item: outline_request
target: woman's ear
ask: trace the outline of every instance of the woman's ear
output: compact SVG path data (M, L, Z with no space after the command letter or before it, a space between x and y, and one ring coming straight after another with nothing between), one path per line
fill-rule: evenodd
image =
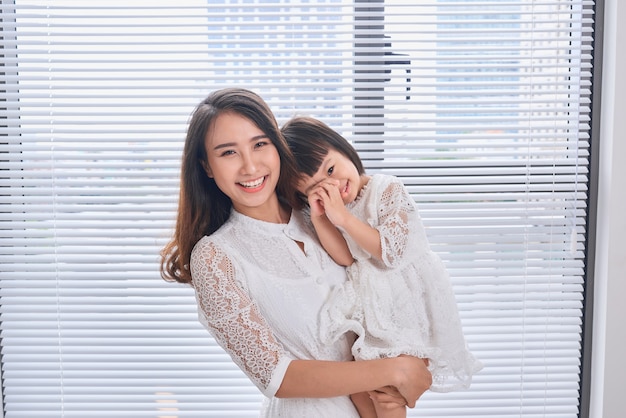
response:
M205 172L209 178L213 178L212 172L209 165L207 161L201 161L201 164Z

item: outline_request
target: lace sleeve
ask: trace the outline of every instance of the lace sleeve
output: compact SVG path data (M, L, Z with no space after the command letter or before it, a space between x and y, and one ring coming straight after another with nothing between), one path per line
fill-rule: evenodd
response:
M199 311L200 320L237 365L266 396L273 396L278 389L291 359L287 356L255 304L235 279L235 270L232 262L227 255L213 243L201 243L193 251L190 265Z
M378 228L380 235L382 251L382 261L389 267L395 267L401 262L410 241L409 233L413 227L420 227L414 224L416 220L419 224L419 220L414 203L412 199L402 184L396 181L387 185L379 197L378 216L379 224Z

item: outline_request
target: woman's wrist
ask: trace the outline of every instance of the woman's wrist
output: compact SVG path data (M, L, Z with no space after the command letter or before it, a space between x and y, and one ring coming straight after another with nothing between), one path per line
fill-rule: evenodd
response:
M382 359L386 361L386 367L388 370L388 383L385 384L385 386L392 386L397 388L403 386L407 384L407 376L405 370L407 366L404 364L408 362L404 359L400 357Z
M411 356L402 355L397 357L384 359L390 363L385 366L388 368L388 382L382 386L393 386L404 398L410 408L414 407L417 400L425 391L429 389L432 383L432 376L423 359Z

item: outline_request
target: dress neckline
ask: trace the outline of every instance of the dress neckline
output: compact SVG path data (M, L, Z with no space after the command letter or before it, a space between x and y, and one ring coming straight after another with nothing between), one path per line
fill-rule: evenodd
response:
M231 211L230 220L246 225L252 228L253 227L252 231L256 230L257 231L261 230L270 233L282 233L285 228L293 222L294 214L293 210L290 208L289 216L289 220L285 223L277 223L260 220L243 214L233 209Z

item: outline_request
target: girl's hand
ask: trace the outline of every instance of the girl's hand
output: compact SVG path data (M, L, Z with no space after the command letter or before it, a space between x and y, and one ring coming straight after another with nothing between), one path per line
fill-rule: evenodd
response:
M313 189L309 195L309 203L312 195L318 201L323 208L324 212L331 223L336 226L342 226L350 215L341 196L339 189L339 181L331 179L327 179L322 181Z
M307 197L310 209L310 214L311 218L317 218L325 214L324 206L322 197L317 193L311 192Z
M384 404L391 404L398 405L403 407L407 405L406 401L395 387L391 386L387 386L374 391L368 392L369 396L375 403Z
M377 417L402 418L406 418L406 401L394 387L390 386L387 386L378 390L368 393L373 405Z
M326 214L326 206L329 201L328 193L325 188L320 186L324 183L329 183L330 185L334 185L338 190L339 183L337 180L326 179L318 183L313 187L312 187L307 196L308 201L310 209L310 214L312 218L319 217Z
M407 403L405 400L395 387L387 386L375 391L368 392L369 396L373 402L375 410L377 411L377 415L394 416L398 415L406 416L405 410ZM392 413L389 411L394 411L397 410L397 413Z

